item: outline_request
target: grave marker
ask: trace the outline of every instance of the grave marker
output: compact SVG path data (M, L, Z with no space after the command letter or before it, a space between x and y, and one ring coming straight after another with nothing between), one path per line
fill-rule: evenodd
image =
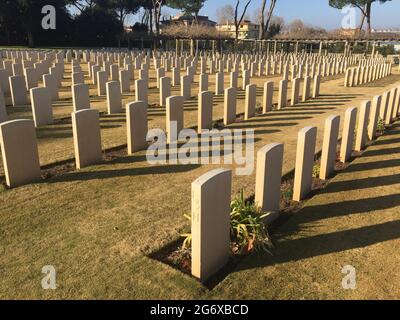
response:
M20 119L3 122L0 125L0 138L1 152L3 160L3 164L6 180L6 184L11 188L40 180L41 176L38 150L36 134L34 123L32 120Z
M297 150L296 155L295 176L294 180L293 201L301 201L310 193L312 185L312 175L314 163L315 150L317 131L317 127L306 127L299 131L298 135Z
M102 158L101 140L100 127L99 114L98 110L86 109L71 113L73 132L76 166L78 170L87 166L101 162Z
M205 174L192 183L191 199L192 207L192 275L201 281L204 282L217 272L228 262L230 255L230 217L231 185L232 175L230 170L216 169Z

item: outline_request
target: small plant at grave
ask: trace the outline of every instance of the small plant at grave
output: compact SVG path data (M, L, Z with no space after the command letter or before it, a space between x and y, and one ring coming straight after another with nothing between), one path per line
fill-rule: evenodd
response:
M268 233L266 226L263 221L266 216L256 206L253 202L247 201L244 198L243 189L231 203L230 224L230 236L232 255L243 255L255 252L262 251L270 253L270 250L273 246ZM181 249L181 251L186 252L190 251L192 240L192 233L181 234L184 239ZM190 215L184 215L187 219L191 220Z
M286 200L291 200L293 197L293 190L291 189L285 189L280 193L282 193L282 197Z
M189 248L183 246L178 249L178 250L174 252L170 259L171 262L173 266L180 267L186 271L190 271L191 265L190 260L191 262L191 250L190 246Z
M262 107L261 103L257 102L256 107L256 113L258 114L262 114Z
M319 178L320 174L320 166L319 164L315 164L313 167L312 177L313 176L315 178Z
M213 129L216 129L221 130L223 127L220 122L216 121L213 121L212 126Z
M242 189L238 196L231 202L231 241L233 245L233 254L247 254L253 251L262 251L270 253L269 249L273 247L266 227L262 220L266 217L254 203L244 199L244 193Z
M377 131L382 132L386 131L385 130L385 125L383 119L379 118L378 120L377 127Z
M0 183L0 193L5 192L7 189L6 185L2 183Z
M187 233L185 234L181 234L181 238L182 236L184 239L182 246L183 251L184 250L192 248L191 247L192 239L192 235L191 233ZM185 214L184 216L187 220L191 221L191 215L189 214Z

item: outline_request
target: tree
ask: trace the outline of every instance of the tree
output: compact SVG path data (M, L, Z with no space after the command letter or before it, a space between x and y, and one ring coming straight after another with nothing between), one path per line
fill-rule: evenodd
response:
M76 17L75 22L76 32L74 37L78 45L87 46L115 46L117 37L122 33L123 29L119 20L114 12L96 7L92 8L86 8L81 14Z
M185 15L190 15L195 17L195 18L197 22L198 15L200 11L203 7L206 0L168 0L167 3L168 6L174 9L177 9L182 10Z
M259 39L264 39L265 35L268 31L273 14L276 4L277 0L271 0L270 3L268 10L266 14L266 21L265 18L265 12L266 8L267 0L262 0L262 4L260 12L260 22Z
M395 55L397 53L395 49L394 45L383 45L378 48L379 55L380 54L381 54L386 57L389 55Z
M19 7L20 15L18 18L21 19L21 24L26 33L28 40L28 46L33 48L34 44L33 27L34 27L33 22L34 4L32 0L17 0L17 3Z
M153 2L152 0L141 0L141 7L143 8L144 14L142 15L141 22L142 24L146 24L149 32L153 33L153 13L154 9Z
M66 0L16 0L15 3L17 11L12 15L13 19L18 21L21 26L22 31L25 35L29 47L34 47L36 37L43 38L41 35L46 34L45 38L49 38L50 33L51 34L59 36L58 32L62 29L62 24L57 25L59 30L52 31L48 30L43 30L41 22L43 17L42 8L46 5L51 5L55 7L56 11L56 17L60 18L58 22L68 22L69 16L66 10Z
M94 8L96 4L96 0L67 0L66 2L67 4L72 6L79 10L80 13L82 13L85 9L90 8Z
M148 27L147 25L142 23L136 22L131 28L132 32L145 33L148 31Z
M291 33L299 33L304 31L306 27L304 23L301 19L295 19L287 26L287 30Z
M330 6L335 8L342 9L347 6L350 6L358 8L361 12L362 16L362 20L359 28L361 31L365 20L366 19L367 21L367 29L368 35L371 35L371 23L372 5L374 2L378 2L381 4L385 3L392 0L329 0L329 4Z
M239 13L239 10L240 0L237 0L235 8L234 18L235 28L235 40L237 41L239 37L239 28L245 16L249 5L250 5L251 1L252 0L247 0L247 2L244 7L243 11L241 15ZM240 18L239 19L239 14L240 16Z
M152 2L153 12L155 29L156 31L156 35L158 36L160 32L160 22L162 6L165 4L165 0L151 0Z
M20 9L18 2L14 0L0 0L0 43L10 45L25 42L22 38L25 32L18 18L19 13Z
M235 10L232 5L225 5L217 9L216 13L218 22L220 24L224 24L228 22L233 22L234 20L235 14Z
M324 29L310 25L306 24L301 20L299 19L295 19L287 26L287 30L289 34L288 34L290 38L310 38L319 37L327 33Z
M128 15L137 13L141 7L142 3L142 1L138 0L105 0L101 5L106 9L114 10L118 18L122 25L123 26Z
M279 34L283 30L285 26L285 22L283 18L275 16L272 16L269 25L269 27L265 35L266 38L270 39Z
M141 0L141 7L142 7L144 11L144 15L142 16L141 23L146 24L147 24L148 28L148 29L152 34L155 28L156 33L158 36L160 28L161 11L166 2L166 0Z

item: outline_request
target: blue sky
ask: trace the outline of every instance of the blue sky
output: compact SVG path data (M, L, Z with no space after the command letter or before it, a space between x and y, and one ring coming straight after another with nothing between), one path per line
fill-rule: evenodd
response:
M341 26L342 15L340 10L332 8L328 5L329 0L278 0L277 2L275 14L284 18L287 23L297 18L301 19L305 22L316 26L320 26L329 29L335 29ZM372 24L374 28L400 28L400 0L394 0L382 5L378 3L373 5L373 9ZM207 0L204 7L200 13L203 15L208 15L211 19L216 20L216 10L220 7L227 4L235 5L236 0ZM252 4L249 8L249 16L253 17L255 12L261 5L261 0L252 0ZM174 10L167 8L166 12L174 14ZM246 0L241 0L242 4Z

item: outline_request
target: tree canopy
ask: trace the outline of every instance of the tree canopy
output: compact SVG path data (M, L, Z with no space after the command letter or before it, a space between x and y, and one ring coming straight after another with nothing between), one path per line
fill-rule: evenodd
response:
M372 29L371 25L372 7L373 3L377 2L378 3L383 4L392 0L329 0L329 4L330 6L335 8L342 9L345 7L349 6L358 8L361 12L362 16L362 18L359 29L361 30L363 26L365 19L367 20L367 26L368 34L371 34L371 29Z
M123 31L128 15L138 13L141 8L150 8L154 11L154 2L164 5L165 0L128 0L0 0L0 44L7 45L27 45L31 46L40 45L56 45L63 46L68 45L72 46L77 45L87 46L91 45L98 46L113 46L117 44L118 37ZM53 5L56 10L56 29L43 30L41 22L44 16L41 9L47 5ZM143 30L143 24L140 29Z
M172 8L175 9L182 10L183 13L187 15L191 15L197 17L204 4L207 0L167 0L167 5Z

